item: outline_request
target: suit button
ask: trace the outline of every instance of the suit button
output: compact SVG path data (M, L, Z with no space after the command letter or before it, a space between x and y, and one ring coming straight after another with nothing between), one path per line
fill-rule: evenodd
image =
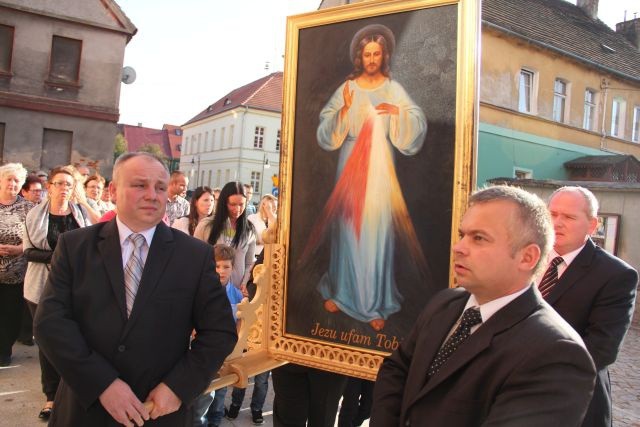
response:
M117 349L118 349L118 352L124 352L126 350L126 346L124 345L119 345Z

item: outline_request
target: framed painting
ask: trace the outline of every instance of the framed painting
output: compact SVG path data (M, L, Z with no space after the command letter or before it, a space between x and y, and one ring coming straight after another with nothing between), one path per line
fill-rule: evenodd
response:
M618 232L620 225L620 215L614 214L600 213L598 216L598 225L595 232L591 237L595 244L612 254L617 256L617 248Z
M268 346L270 354L283 360L369 379L374 378L383 357L396 348L410 330L418 314L435 292L452 285L450 247L472 183L472 159L476 131L479 15L477 1L400 1L362 2L288 18L285 69L280 207L277 242L269 251L271 270L271 291L268 310Z

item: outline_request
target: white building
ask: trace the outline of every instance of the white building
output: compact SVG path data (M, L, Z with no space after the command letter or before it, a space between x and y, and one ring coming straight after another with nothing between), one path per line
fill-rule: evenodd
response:
M190 177L189 190L198 186L221 187L229 181L238 181L252 185L254 189L253 202L258 202L261 194L272 193L279 171L282 99L282 72L276 72L234 90L209 106L182 126L183 132L180 167Z

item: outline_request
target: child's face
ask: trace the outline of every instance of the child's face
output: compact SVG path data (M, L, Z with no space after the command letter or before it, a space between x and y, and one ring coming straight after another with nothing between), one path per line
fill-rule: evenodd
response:
M231 260L221 260L216 262L216 271L220 277L221 284L226 285L229 281L231 274L233 266Z

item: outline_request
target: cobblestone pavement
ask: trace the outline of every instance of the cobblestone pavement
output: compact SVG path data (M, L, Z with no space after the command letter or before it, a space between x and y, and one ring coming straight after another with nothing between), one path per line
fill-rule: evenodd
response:
M617 427L627 426L640 427L640 421L640 310L640 301L637 301L636 310L632 324L624 341L622 349L615 364L610 368L610 373L612 385L614 426Z
M42 427L46 424L38 420L37 415L44 402L44 397L40 391L40 371L36 347L27 347L16 343L14 347L13 364L7 368L0 368L0 427ZM614 427L640 426L640 310L636 310L636 316L625 340L624 345L616 363L611 369L613 401ZM245 427L252 426L249 404L253 385L250 383L240 415L235 421L223 420L221 427ZM273 426L272 412L273 390L270 382L268 395L263 411L266 427ZM228 391L226 405L228 407L231 393Z

